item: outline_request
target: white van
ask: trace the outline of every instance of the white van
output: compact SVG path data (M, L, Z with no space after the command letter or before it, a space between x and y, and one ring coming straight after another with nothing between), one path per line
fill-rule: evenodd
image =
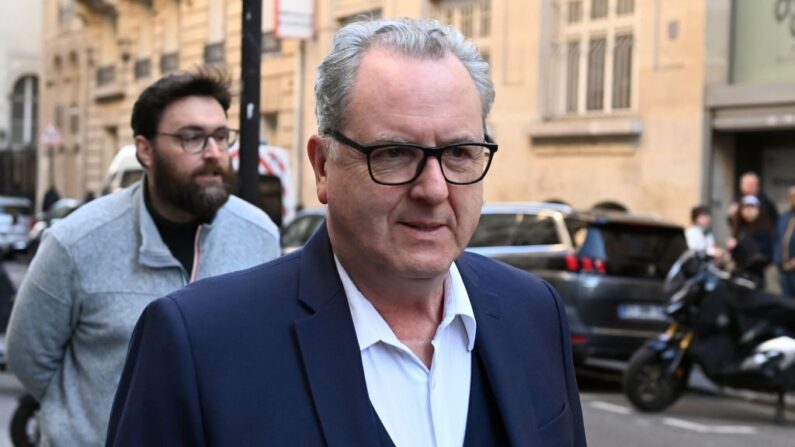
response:
M136 158L136 151L134 145L125 145L116 154L109 167L104 180L101 194L103 195L118 191L131 185L137 181L142 177L144 172L143 168Z

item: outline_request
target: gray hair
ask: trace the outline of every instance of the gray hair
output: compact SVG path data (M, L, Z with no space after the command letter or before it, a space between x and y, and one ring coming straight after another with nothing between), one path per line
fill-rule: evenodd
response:
M361 60L367 49L374 47L396 50L406 55L419 58L439 59L450 53L457 57L463 64L469 73L479 93L485 130L485 122L494 101L495 89L490 77L488 63L483 59L474 43L466 39L462 33L450 26L445 26L434 20L420 20L404 18L393 20L379 20L354 22L340 29L335 35L332 48L317 70L315 86L316 106L315 110L319 133L332 129L339 129L343 124L343 119L347 104Z

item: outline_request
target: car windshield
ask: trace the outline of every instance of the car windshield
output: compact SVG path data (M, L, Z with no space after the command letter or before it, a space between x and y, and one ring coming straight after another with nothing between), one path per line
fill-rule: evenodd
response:
M306 215L298 217L289 224L283 231L281 241L283 247L299 247L304 245L321 224L324 218L324 215Z
M576 229L572 239L579 245L578 250L581 254L605 260L608 274L613 275L662 279L677 259L687 248L683 232L677 228L613 223L605 225L590 225ZM587 231L583 239L582 230Z
M553 217L521 213L485 213L481 215L479 224L469 244L470 247L516 246L538 245L552 245L561 243Z

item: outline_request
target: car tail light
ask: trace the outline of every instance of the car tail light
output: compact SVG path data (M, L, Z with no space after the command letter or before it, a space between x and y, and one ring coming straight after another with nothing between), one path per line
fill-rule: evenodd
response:
M571 272L577 272L579 269L579 261L575 255L573 254L568 254L565 259L566 267L567 270Z
M606 262L601 259L584 256L578 257L573 254L568 254L565 259L566 270L572 272L581 272L605 274L606 272Z
M595 269L597 273L605 274L606 272L606 263L604 260L600 259L595 259L594 264Z
M588 342L587 336L581 335L571 335L570 340L572 345L580 345L584 344Z

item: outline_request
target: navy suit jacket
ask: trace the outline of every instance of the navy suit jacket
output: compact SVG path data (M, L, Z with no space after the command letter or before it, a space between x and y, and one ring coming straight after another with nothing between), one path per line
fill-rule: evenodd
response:
M136 326L112 410L107 445L120 446L241 446L258 445L293 446L379 446L379 423L369 400L359 349L346 296L336 269L326 229L322 227L302 250L254 268L200 281L149 305ZM585 437L563 303L551 287L534 276L468 252L456 261L478 321L475 348L480 356L510 443L516 446L585 446Z

